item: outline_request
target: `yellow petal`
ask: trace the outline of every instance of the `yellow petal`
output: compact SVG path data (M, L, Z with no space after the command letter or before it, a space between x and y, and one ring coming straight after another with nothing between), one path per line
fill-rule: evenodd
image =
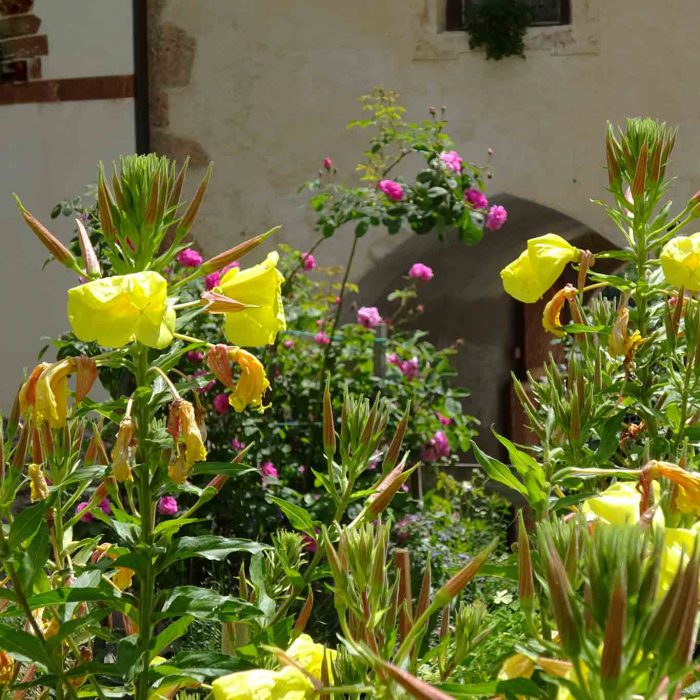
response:
M518 678L530 678L535 670L535 666L532 660L520 653L516 653L505 660L498 675L499 680L508 680Z
M68 376L73 370L75 366L75 358L67 358L49 366L39 377L35 389L35 413L37 421L47 421L52 428L60 428L64 426L67 418L68 408Z
M576 288L568 283L564 288L560 289L546 305L543 314L542 323L545 330L558 337L562 337L566 334L561 330L562 326L560 318L562 308L566 300L572 299L578 293Z
M248 406L261 412L266 408L262 403L264 395L270 385L263 366L257 358L247 351L240 348L231 348L229 352L230 359L240 366L240 377L229 398L230 405L238 412L242 412Z
M284 279L276 267L279 257L278 252L271 252L265 261L246 270L232 269L225 274L215 291L241 303L252 307L225 314L224 332L229 342L242 346L260 346L273 343L278 332L286 328L286 323L281 294L281 286Z
M640 515L639 509L640 507L641 495L636 488L636 482L617 482L605 490L598 496L586 500L581 508L583 512L607 523L621 525L638 523ZM653 522L658 526L664 526L664 519L662 510L657 508L654 515ZM655 501L658 501L660 492L658 484L654 484Z
M700 291L700 233L696 233L686 237L677 237L668 242L662 250L660 257L662 268L667 282L675 287L683 287L690 291Z
M74 333L79 339L87 342L94 341L106 347L117 348L136 340L147 346L162 349L172 342L175 320L175 311L167 306L167 281L154 271L145 271L131 274L100 279L70 289L68 293L68 318Z
M324 655L326 656L328 667L330 672L331 666L337 655L336 650L327 649L324 645L314 642L312 638L306 634L302 634L293 642L286 652L287 656L297 663L304 669L315 677L321 680Z
M264 669L256 669L230 674L215 680L212 684L212 689L215 700L302 700L313 697L313 687L309 681L299 670L288 668L281 671L275 671Z
M525 303L534 303L548 290L561 274L567 263L572 262L578 259L580 251L556 234L546 234L542 236L528 240L527 249L519 257L504 268L501 272L504 289L507 293L516 299Z

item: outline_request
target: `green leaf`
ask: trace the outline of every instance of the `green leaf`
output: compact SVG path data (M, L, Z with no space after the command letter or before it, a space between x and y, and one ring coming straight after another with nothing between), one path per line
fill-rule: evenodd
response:
M177 654L166 662L152 667L154 673L168 677L177 676L178 673L188 678L202 682L241 670L250 668L249 664L239 658L216 652L199 652L185 651Z
M39 529L43 521L44 515L50 504L52 497L25 508L17 515L11 526L9 536L9 545L12 550L16 549L27 540L34 536Z
M11 627L0 623L0 648L13 654L21 661L35 661L47 666L48 656L42 644L38 638L13 626Z
M170 624L161 632L156 636L151 645L150 660L158 655L167 647L184 634L194 618L190 616L184 616Z
M508 451L509 457L513 466L522 478L528 493L528 497L531 503L535 504L544 500L547 495L545 488L545 476L543 467L530 455L520 449L513 443L503 436L499 435L496 431L492 431L494 435Z
M170 591L159 616L162 619L181 616L188 616L197 619L224 622L239 621L259 617L261 612L258 607L243 600L230 596L224 596L210 589L193 586L183 586L175 588Z
M253 472L258 471L253 467L241 463L221 462L204 462L200 463L196 463L192 472L193 475L225 475L231 477L238 477Z
M295 529L303 531L311 536L315 536L315 527L313 522L307 511L299 506L274 496L268 496L269 500L278 505Z
M488 476L492 479L528 498L528 491L519 480L515 477L507 466L498 460L488 456L481 451L474 442L472 448L477 460Z
M200 556L209 560L221 561L234 552L245 552L254 554L270 548L269 546L249 540L229 538L212 535L202 535L204 536L183 537L176 541L169 552L167 558L168 565L176 561L196 556Z

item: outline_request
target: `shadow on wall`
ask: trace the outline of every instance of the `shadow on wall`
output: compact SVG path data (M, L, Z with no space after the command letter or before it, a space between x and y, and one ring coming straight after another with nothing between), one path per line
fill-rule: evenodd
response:
M421 289L420 300L427 308L417 325L429 332L431 341L442 348L459 337L464 345L454 359L458 373L457 382L471 391L471 396L464 401L464 410L482 421L477 444L489 454L503 456L502 448L491 434L491 426L509 436L511 371L520 371L524 336L522 307L503 292L499 272L505 265L520 254L529 238L551 232L568 239L600 240L600 236L581 223L555 210L505 194L491 200L506 207L509 213L508 222L501 231L487 233L479 245L470 248L456 239L442 242L432 235L406 237L406 241L386 257L360 281L363 303L376 303L381 309L386 306L386 295L401 283L401 278L414 262L421 262L433 268L435 278Z

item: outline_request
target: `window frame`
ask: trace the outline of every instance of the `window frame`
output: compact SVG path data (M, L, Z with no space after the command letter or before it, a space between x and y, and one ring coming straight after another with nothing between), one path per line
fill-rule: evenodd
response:
M463 18L465 11L472 0L446 0L445 9L445 31L465 31ZM558 0L559 4L560 22L535 22L530 25L532 27L555 27L571 25L571 0Z

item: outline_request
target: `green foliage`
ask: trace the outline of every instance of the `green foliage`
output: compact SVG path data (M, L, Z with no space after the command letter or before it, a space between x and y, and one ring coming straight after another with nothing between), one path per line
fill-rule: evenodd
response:
M499 60L509 56L520 56L524 58L524 36L533 19L533 12L531 7L521 0L476 0L471 3L466 15L465 29L469 34L469 44L471 49L485 47L487 59Z

